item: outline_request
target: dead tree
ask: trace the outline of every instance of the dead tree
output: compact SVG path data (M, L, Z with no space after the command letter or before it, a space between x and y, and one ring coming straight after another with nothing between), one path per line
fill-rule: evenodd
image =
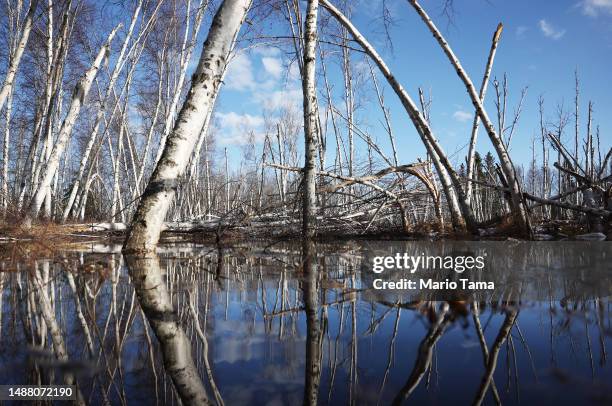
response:
M432 130L415 103L390 70L384 61L373 47L349 20L334 6L327 0L321 0L321 4L349 31L355 40L373 60L381 71L405 108L417 132L428 151L440 178L449 206L453 227L458 230L467 229L471 231L476 231L476 223L471 209L468 203L459 178L434 135Z
M433 35L455 69L456 72L464 84L476 111L483 123L486 129L490 139L497 153L505 180L509 186L512 206L512 213L516 224L524 234L530 234L531 230L526 206L522 196L521 187L515 169L501 135L496 131L470 78L455 55L451 48L429 16L416 0L409 0L409 2L414 8Z
M483 78L480 89L479 99L484 103L486 93L492 67L499 41L503 28L503 24L500 23L497 28L493 36L492 42ZM472 129L467 159L467 178L469 179L473 178L474 172L474 161L478 131L480 124L480 119L478 114L475 114L473 121ZM472 183L467 181L466 192L468 202L471 202L473 188Z

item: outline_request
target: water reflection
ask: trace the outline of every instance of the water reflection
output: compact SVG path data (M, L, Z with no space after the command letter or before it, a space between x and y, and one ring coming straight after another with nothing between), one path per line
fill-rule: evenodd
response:
M306 353L305 364L304 405L317 405L318 396L321 376L322 354L321 348L323 332L319 318L319 289L318 285L319 277L319 270L316 258L316 247L313 241L305 240L302 245L302 260L304 277L302 289L303 293L304 311L306 319Z
M207 394L194 363L191 351L191 343L181 325L178 315L173 306L172 301L163 277L157 255L153 254L147 257L127 256L126 259L130 277L138 298L139 303L148 323L155 334L160 346L164 365L164 369L171 378L177 392L183 403L196 405L209 404ZM196 313L191 313L197 331L201 332L198 318ZM190 304L189 308L193 309L192 299L188 299ZM206 351L204 358L209 357ZM202 333L199 337L205 337Z
M317 245L318 255L301 256L299 243L224 248L183 244L161 247L158 258L121 257L119 247L98 245L61 252L51 258L15 259L7 256L0 258L0 384L77 383L81 403L128 404L372 404L410 403L495 404L611 403L612 370L607 359L612 333L610 293L610 259L612 248L607 245L518 244L508 256L508 245L469 247L459 242L426 247L416 242L400 243L363 242ZM485 292L452 301L395 292L372 291L368 263L371 256L400 251L419 253L424 249L446 252L489 251L488 273L501 283L495 293Z

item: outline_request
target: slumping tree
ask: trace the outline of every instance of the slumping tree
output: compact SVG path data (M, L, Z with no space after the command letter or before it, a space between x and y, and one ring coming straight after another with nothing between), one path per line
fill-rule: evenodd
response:
M173 131L169 134L162 154L142 196L135 214L130 232L124 246L124 251L130 253L144 253L154 251L160 237L162 225L174 197L181 178L184 174L199 136L219 91L222 78L227 66L229 56L234 46L237 35L251 5L251 0L225 0L220 6L213 19L209 33L204 45L198 66L192 78L191 87L176 121Z

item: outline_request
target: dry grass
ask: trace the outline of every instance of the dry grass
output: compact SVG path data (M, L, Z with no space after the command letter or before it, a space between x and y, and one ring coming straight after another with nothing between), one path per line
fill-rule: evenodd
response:
M5 218L0 225L0 259L5 266L18 263L28 263L34 260L43 258L52 260L58 257L62 251L76 243L90 242L102 239L105 236L86 234L77 234L70 227L51 222L38 222L27 229L21 225L20 219L14 218Z

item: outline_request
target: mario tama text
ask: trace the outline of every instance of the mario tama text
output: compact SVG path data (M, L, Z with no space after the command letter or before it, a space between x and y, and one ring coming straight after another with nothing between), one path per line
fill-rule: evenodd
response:
M439 278L441 276L447 276L450 271L458 274L462 274L467 271L485 271L485 260L486 254L481 256L465 255L453 256L427 255L423 253L419 255L410 255L406 253L397 253L391 256L375 256L372 261L372 271L380 277L373 280L372 287L377 290L495 290L495 283L491 281L472 280L468 274L455 278L451 277ZM424 276L433 276L438 276L438 278Z

